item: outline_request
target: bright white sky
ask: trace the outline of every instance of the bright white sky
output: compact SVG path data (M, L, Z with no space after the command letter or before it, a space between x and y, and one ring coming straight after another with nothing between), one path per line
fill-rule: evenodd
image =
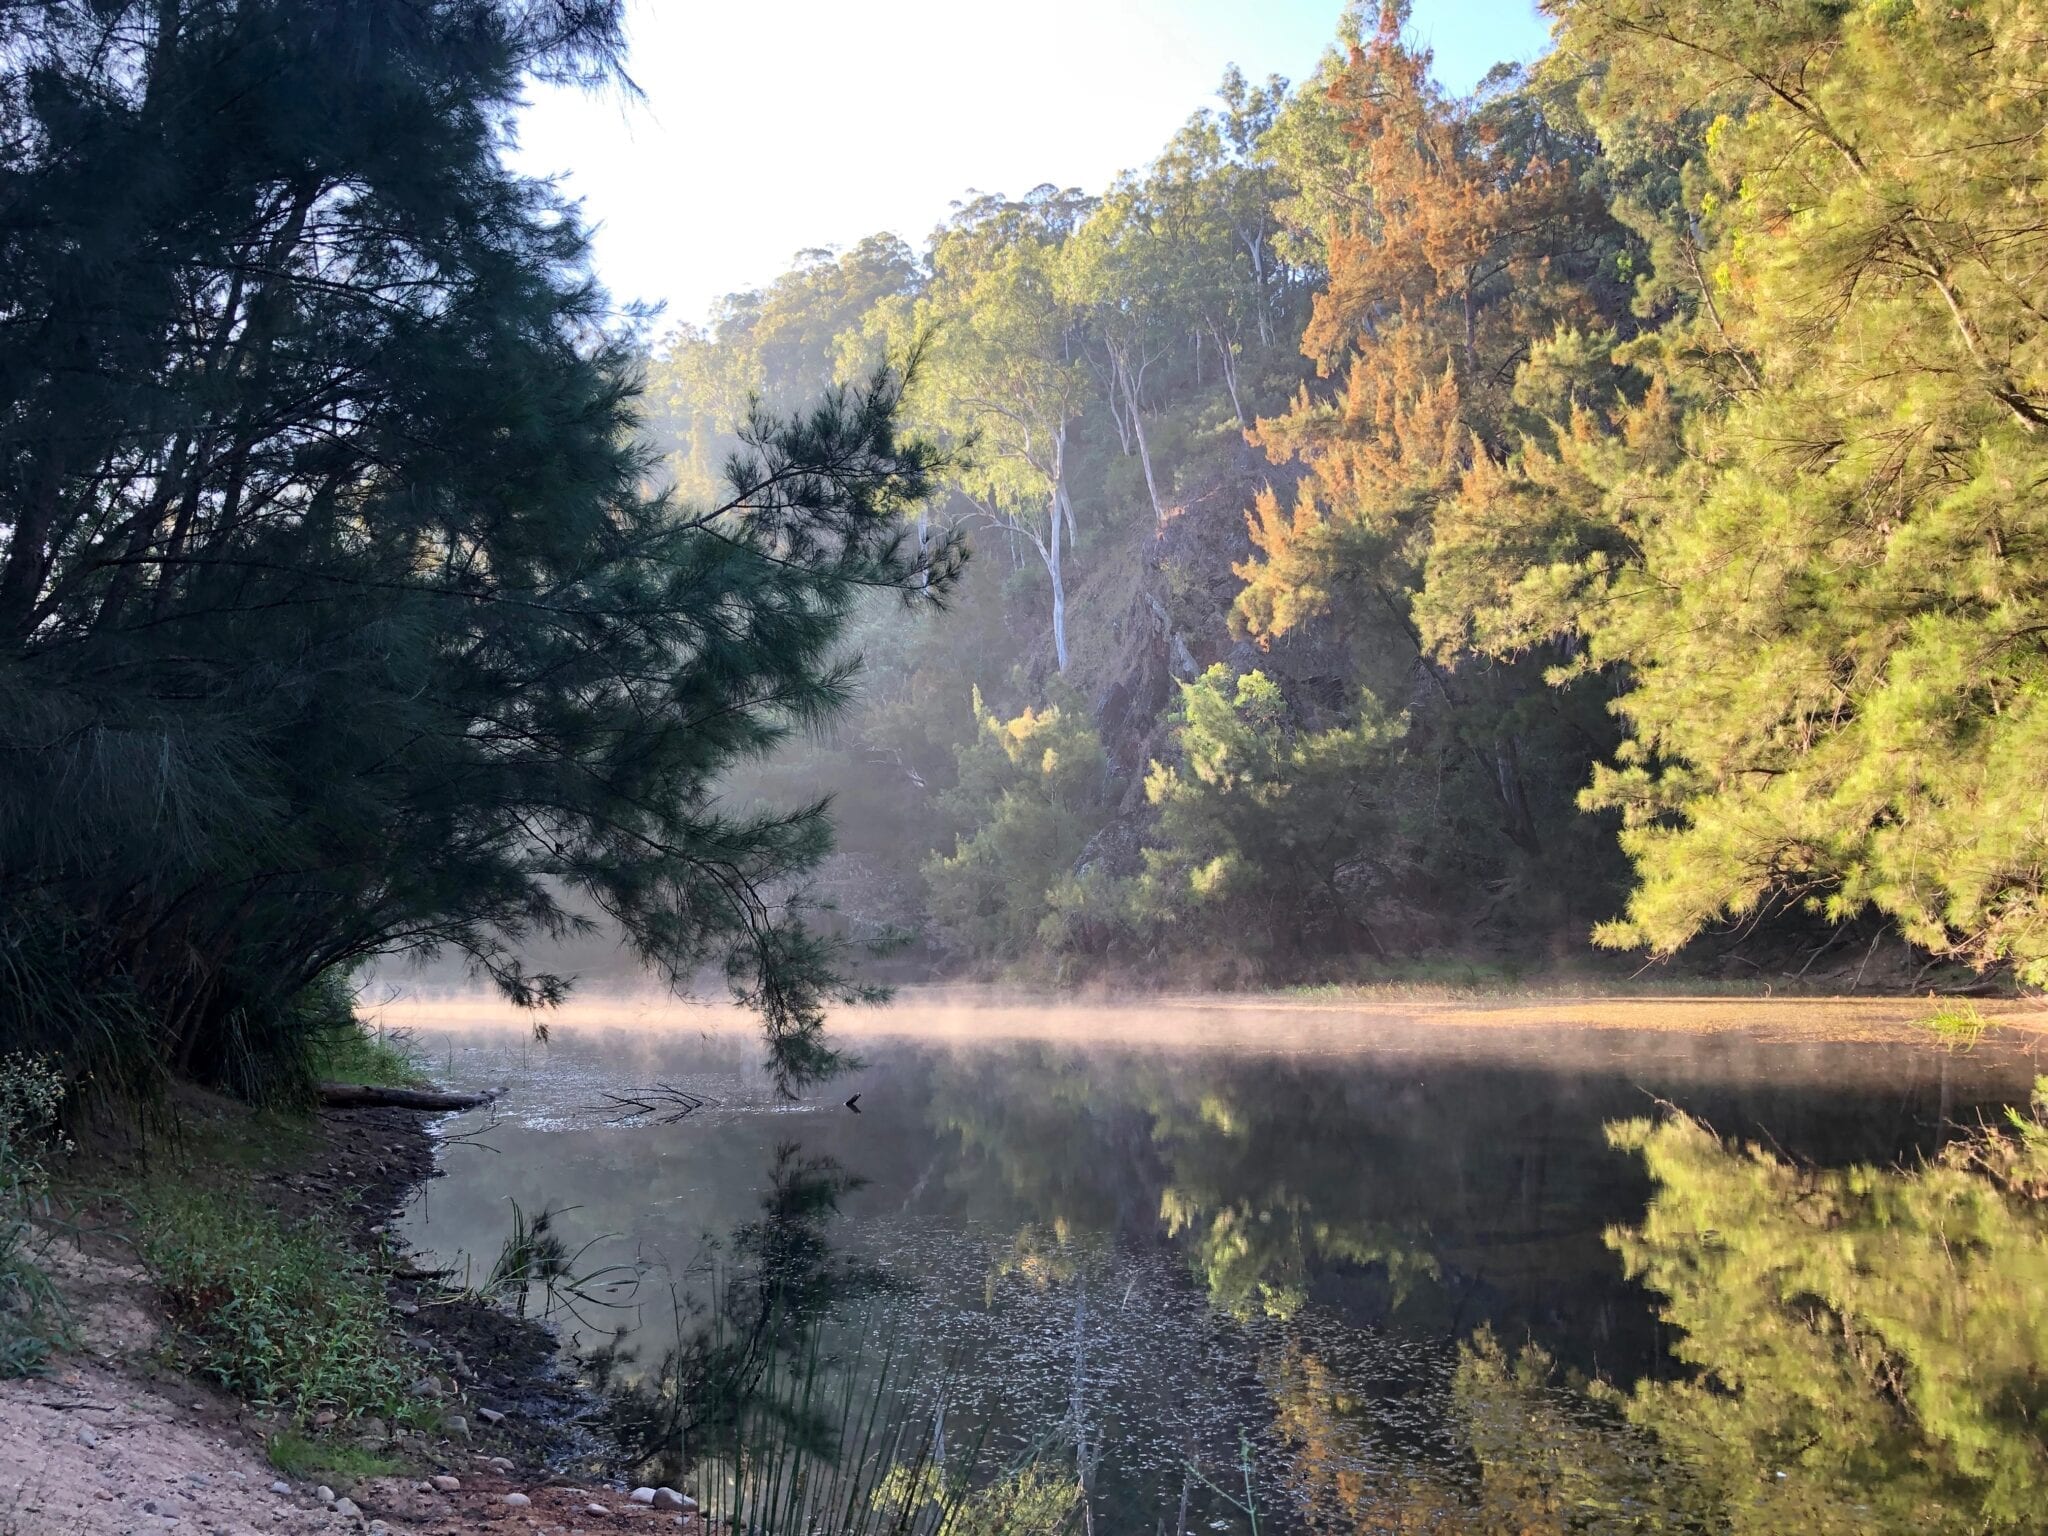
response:
M771 281L803 247L852 244L867 234L890 229L917 246L968 190L1021 193L1042 182L1100 191L1120 171L1145 164L1193 111L1210 102L1227 63L1251 77L1305 78L1336 33L1341 0L629 0L630 69L646 100L542 90L522 118L520 167L560 178L596 226L597 270L617 299L665 302L662 324L700 319L718 296ZM1437 76L1454 90L1468 89L1495 61L1533 59L1548 40L1532 0L1414 0L1412 32L1435 49Z

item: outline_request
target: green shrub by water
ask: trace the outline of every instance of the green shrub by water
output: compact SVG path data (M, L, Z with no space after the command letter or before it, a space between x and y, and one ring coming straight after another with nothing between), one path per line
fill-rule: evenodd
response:
M343 1417L368 1413L394 1415L404 1407L404 1369L392 1345L389 1307L381 1282L367 1262L314 1222L286 1223L240 1194L157 1188L138 1201L139 1245L143 1260L178 1326L181 1364L250 1401L285 1405L300 1419L326 1408Z
M1959 1000L1941 1002L1919 1025L1934 1035L1938 1040L1952 1048L1968 1048L1978 1043L1986 1033L1995 1027L1995 1022L1987 1018L1970 1002Z

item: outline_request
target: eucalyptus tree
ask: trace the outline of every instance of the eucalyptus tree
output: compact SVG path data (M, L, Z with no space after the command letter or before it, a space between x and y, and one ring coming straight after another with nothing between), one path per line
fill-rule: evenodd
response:
M653 466L635 440L634 340L589 277L583 226L549 185L514 174L501 155L524 89L536 78L625 88L618 0L133 0L16 0L0 45L0 858L0 1034L80 1054L112 1044L153 1069L185 1070L251 1089L306 1028L291 999L318 976L375 954L453 946L521 1003L555 1002L566 982L523 966L520 945L601 909L645 960L676 979L721 955L734 989L763 1010L780 1080L794 1087L834 1065L820 1032L832 957L785 898L829 841L821 806L741 817L720 810L714 778L839 705L850 681L834 645L856 596L881 587L931 602L955 569L952 545L919 551L903 519L934 486L936 452L896 431L901 380L880 373L788 419L753 414L717 502L692 508L646 491Z
M662 452L677 486L700 498L716 494L724 460L734 448L757 400L774 412L799 411L835 385L867 376L876 360L855 344L871 311L886 298L916 292L921 274L915 254L898 236L881 234L868 236L846 251L822 246L797 252L793 265L765 288L728 294L716 302L706 323L679 325L662 340L646 371L644 428L650 444Z
M1182 289L1185 323L1195 331L1198 362L1201 337L1212 343L1235 419L1249 429L1255 407L1242 374L1247 356L1263 360L1279 352L1292 364L1310 272L1285 256L1279 207L1293 191L1273 149L1273 131L1290 99L1286 80L1274 75L1254 87L1233 66L1218 89L1224 107L1197 112L1172 139L1148 171L1149 196L1163 210L1186 277Z
M1093 397L1083 350L1082 322L1062 279L1066 245L1093 206L1081 193L1045 185L1016 201L985 194L963 207L935 239L924 296L879 307L874 326L901 354L914 350L920 358L918 385L912 399L918 418L952 442L971 445L953 485L987 523L1029 546L1046 571L1051 607L1051 632L1057 666L1064 673L1070 660L1067 630L1067 559L1077 528L1071 492L1072 446L1075 425Z
M1146 196L1148 189L1138 178L1125 177L1105 196L1063 249L1059 277L1061 289L1081 314L1102 351L1101 392L1127 453L1136 448L1155 521L1164 518L1164 506L1145 425L1147 376L1155 365L1167 357L1178 340L1179 283L1159 208Z

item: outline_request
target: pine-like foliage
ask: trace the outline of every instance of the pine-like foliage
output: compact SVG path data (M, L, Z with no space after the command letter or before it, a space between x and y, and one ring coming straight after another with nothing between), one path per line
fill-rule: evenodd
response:
M736 991L761 1006L785 1086L831 1068L819 1031L831 960L785 897L827 844L822 806L743 818L721 812L713 781L843 701L850 674L835 645L854 598L879 587L934 601L955 570L956 547L907 538L904 517L929 491L936 455L895 431L900 380L881 372L789 419L753 415L717 504L692 508L655 493L635 433L633 354L587 274L584 231L548 185L511 174L501 159L522 87L533 78L623 82L618 0L47 0L6 5L0 86L0 1038L125 1041L134 1060L254 1088L297 1030L288 1000L319 974L377 953L455 947L523 1003L554 1001L564 983L520 966L519 942L607 913L647 961L677 977L723 953Z
M1612 504L1632 553L1591 563L1580 607L1596 656L1634 675L1623 709L1633 737L1619 766L1600 775L1591 800L1625 810L1640 886L1609 939L1670 950L1725 914L1756 914L1791 895L1838 920L1875 905L1919 945L2048 980L2048 440L2048 208L2048 11L2036 0L1680 5L1587 0L1559 6L1566 55L1586 71L1589 107L1635 183L1635 216L1652 235L1657 264L1644 300L1684 299L1644 361L1695 405L1682 444L1646 443L1635 493Z

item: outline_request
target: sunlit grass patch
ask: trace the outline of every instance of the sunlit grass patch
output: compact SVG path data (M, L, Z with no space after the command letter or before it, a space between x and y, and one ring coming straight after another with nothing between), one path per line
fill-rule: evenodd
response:
M393 1475L402 1470L402 1463L391 1457L342 1441L311 1437L290 1429L271 1436L266 1449L271 1465L286 1476L301 1479L321 1478L331 1482L346 1484L365 1479Z
M1918 1027L1927 1031L1951 1049L1966 1049L1975 1045L1989 1032L1997 1027L1997 1021L1986 1017L1971 1003L1961 1000L1947 1000L1918 1022Z
M429 1081L423 1058L408 1030L389 1030L353 1019L347 1025L319 1035L311 1059L312 1074L317 1081L347 1084L401 1087L425 1086Z

